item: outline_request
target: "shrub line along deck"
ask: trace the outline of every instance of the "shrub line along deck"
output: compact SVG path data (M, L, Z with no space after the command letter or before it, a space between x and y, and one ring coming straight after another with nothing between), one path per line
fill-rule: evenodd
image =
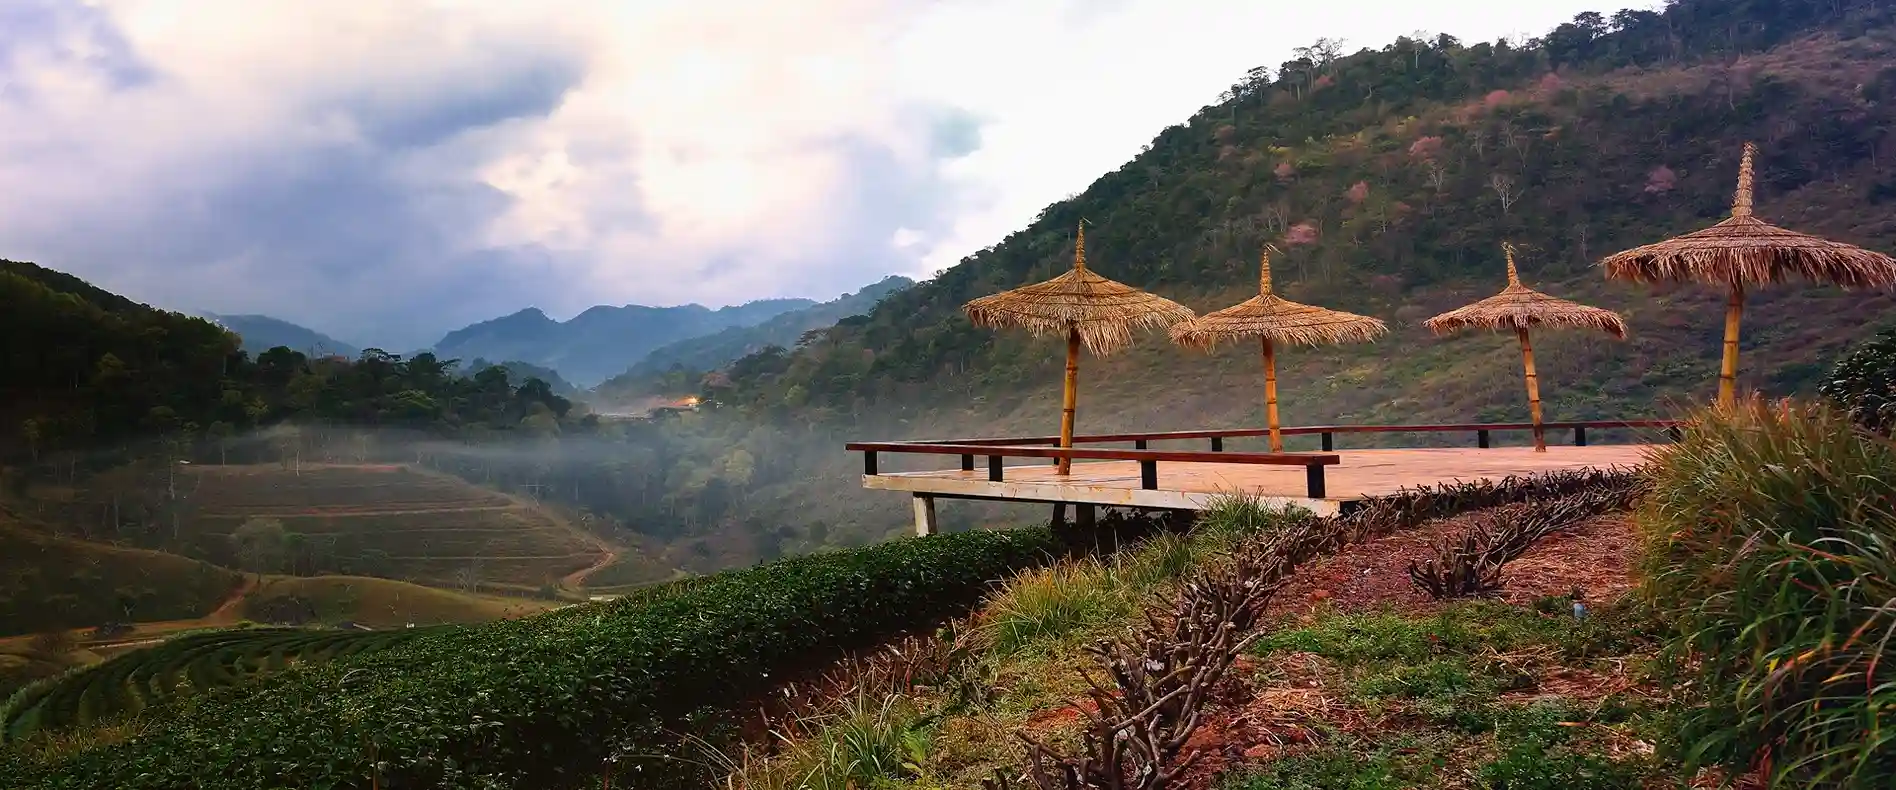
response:
M1284 435L1321 435L1323 453L1224 452L1224 439L1267 435L1267 429L1205 430L1077 436L1072 449L1056 448L1057 437L976 438L939 441L858 442L846 444L847 450L864 453L864 488L911 492L917 535L937 532L936 498L1075 504L1080 523L1091 523L1097 505L1202 511L1221 495L1244 493L1278 505L1295 504L1325 515L1338 513L1353 501L1441 483L1595 467L1628 466L1639 463L1649 444L1588 445L1588 430L1629 429L1677 434L1679 420L1617 420L1543 423L1545 431L1571 431L1575 444L1537 453L1528 447L1492 447L1493 432L1532 430L1530 423L1489 423L1369 426L1305 426L1280 429ZM1475 433L1476 447L1334 450L1335 435L1358 433ZM956 455L960 469L885 473L878 469L879 454ZM1052 465L1006 466L1006 458L1075 459L1071 474L1062 478ZM1210 451L1149 449L1150 441L1210 440ZM1086 447L1081 445L1134 442L1134 449ZM986 457L986 470L976 471L976 457Z

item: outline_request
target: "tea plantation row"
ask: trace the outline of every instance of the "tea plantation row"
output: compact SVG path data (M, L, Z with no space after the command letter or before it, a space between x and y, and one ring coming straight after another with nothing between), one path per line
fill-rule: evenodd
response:
M111 717L171 703L179 695L232 685L258 673L282 669L294 663L331 660L366 651L382 649L425 633L418 629L370 632L274 628L259 628L208 632L173 638L156 647L128 652L82 670L23 689L0 708L0 741L18 740L39 731L86 725Z
M287 669L192 698L127 744L91 748L43 765L18 754L0 755L0 786L47 788L266 788L569 787L596 783L608 772L615 787L687 787L707 771L683 734L717 743L732 733L729 712L799 672L820 667L840 651L872 645L964 612L998 579L1063 554L1063 545L1047 528L942 535L797 558L709 578L630 600L564 610L537 617L427 633L385 649Z

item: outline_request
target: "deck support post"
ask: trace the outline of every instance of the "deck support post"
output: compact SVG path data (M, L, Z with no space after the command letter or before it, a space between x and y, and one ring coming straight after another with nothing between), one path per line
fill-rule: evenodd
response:
M877 461L877 453L874 451L864 451L864 472L865 476L874 476L878 474Z
M1213 452L1223 452L1223 437L1219 436L1215 436L1210 439L1212 453Z
M1141 479L1141 488L1145 490L1155 490L1159 487L1155 460L1140 460L1139 463Z
M1077 527L1092 531L1097 525L1097 515L1095 505L1088 503L1075 503Z
M1323 464L1311 464L1306 466L1307 488L1307 496L1311 499L1323 499L1326 495L1325 474Z
M1334 434L1330 432L1325 432L1321 434L1321 449L1325 452L1332 452L1334 449Z
M1490 433L1487 429L1477 430L1477 439L1478 447L1482 449L1490 448Z
M1574 428L1575 446L1587 446L1587 439L1586 428L1583 426Z
M918 537L924 537L938 533L938 522L934 496L915 493L912 500L915 520L915 532Z
M974 456L971 454L964 454L960 456L960 467L962 471L972 471L974 468Z
M988 456L988 479L992 482L1003 482L1003 465L1004 457L999 455Z

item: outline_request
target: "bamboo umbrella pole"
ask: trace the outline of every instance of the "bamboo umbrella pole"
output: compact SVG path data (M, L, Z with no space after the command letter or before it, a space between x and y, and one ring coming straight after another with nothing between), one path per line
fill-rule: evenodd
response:
M1523 356L1526 386L1529 400L1535 452L1546 452L1541 403L1537 375L1529 332L1525 325L1517 324L1516 329ZM1503 246L1506 260L1509 287L1523 287L1519 276L1512 243L1504 242Z
M1735 278L1731 284L1728 302L1718 398L1720 405L1729 408L1735 404L1739 333L1743 309L1744 295L1742 284ZM1732 212L1733 217L1752 217L1754 204L1754 158L1757 146L1748 142L1743 148L1739 177Z
M1080 336L1077 328L1069 330L1066 349L1066 361L1060 445L1062 449L1070 449L1073 445L1077 392L1078 365L1080 345ZM1059 475L1070 474L1071 458L1058 458L1057 469Z
M1529 399L1535 451L1540 452L1547 452L1544 435L1542 410L1536 370L1529 331L1525 327L1517 329L1517 335L1521 347L1525 371L1526 386Z
M1735 404L1736 386L1736 375L1738 360L1740 327L1744 301L1743 285L1735 282L1731 284L1726 319L1718 398L1720 406L1730 408Z
M1277 390L1277 379L1275 367L1275 350L1272 340L1268 337L1260 338L1263 364L1265 371L1265 394L1267 425L1269 430L1270 448L1273 453L1283 452L1279 421Z

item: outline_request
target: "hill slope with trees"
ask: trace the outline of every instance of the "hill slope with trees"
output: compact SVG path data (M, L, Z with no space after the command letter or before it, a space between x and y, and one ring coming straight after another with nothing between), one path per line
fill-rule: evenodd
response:
M887 298L864 318L846 320L794 350L767 349L738 361L700 393L724 412L704 417L703 469L740 449L789 474L750 474L742 507L697 510L708 524L752 519L824 533L894 534L906 502L861 491L840 440L1054 431L1062 375L1056 343L973 327L960 311L967 300L1052 276L1070 264L1073 228L1086 219L1090 259L1102 274L1211 311L1254 294L1258 248L1273 241L1290 253L1276 263L1278 290L1291 299L1385 318L1393 335L1373 345L1285 352L1279 364L1286 423L1511 420L1526 417L1511 337L1431 338L1421 320L1496 292L1505 282L1500 242L1515 242L1529 286L1622 312L1632 330L1627 342L1550 332L1536 350L1551 419L1659 416L1712 395L1724 296L1710 287L1653 288L1606 282L1595 263L1609 253L1708 225L1728 213L1743 141L1761 143L1758 214L1781 225L1883 250L1896 247L1896 225L1886 208L1896 196L1896 35L1891 1L1740 3L1681 0L1658 12L1588 13L1525 45L1408 38L1350 55L1335 41L1319 41L1276 69L1257 68L1216 104L1162 133L1135 159L944 274ZM1261 378L1251 353L1189 354L1156 336L1115 357L1086 360L1080 377L1080 432L1259 424ZM1777 394L1804 392L1864 329L1896 318L1891 294L1791 284L1758 290L1747 308L1742 385Z

